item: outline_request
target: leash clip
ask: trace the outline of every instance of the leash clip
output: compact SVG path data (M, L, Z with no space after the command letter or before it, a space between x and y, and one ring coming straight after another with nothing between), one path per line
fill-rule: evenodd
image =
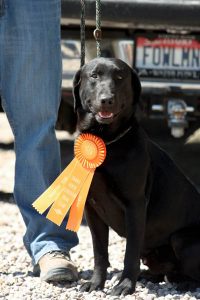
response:
M97 42L100 42L102 38L102 33L101 29L98 29L96 28L93 33L94 37Z

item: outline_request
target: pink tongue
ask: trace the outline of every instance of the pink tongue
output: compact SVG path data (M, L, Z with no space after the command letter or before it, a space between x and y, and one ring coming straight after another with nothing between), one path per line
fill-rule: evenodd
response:
M113 113L109 112L99 112L98 115L102 118L111 118L113 115Z

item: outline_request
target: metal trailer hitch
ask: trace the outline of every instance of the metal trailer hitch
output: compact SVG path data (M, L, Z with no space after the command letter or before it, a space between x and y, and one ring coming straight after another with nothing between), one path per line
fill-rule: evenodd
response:
M176 138L180 138L184 136L185 130L188 126L188 122L186 118L188 112L194 112L194 107L190 106L187 106L186 102L184 100L175 98L170 98L172 99L169 99L166 106L161 104L156 104L152 105L151 109L156 112L166 112L168 120L168 125L171 129L171 135Z
M173 137L177 138L181 138L184 134L185 130L188 126L188 122L186 118L187 112L193 112L195 108L191 107L187 106L187 105L184 100L180 99L169 99L167 105L168 125L171 129L171 133Z

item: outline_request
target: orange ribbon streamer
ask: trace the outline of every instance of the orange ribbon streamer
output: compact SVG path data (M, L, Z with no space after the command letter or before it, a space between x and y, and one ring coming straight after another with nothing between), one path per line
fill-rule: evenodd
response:
M83 214L85 203L96 167L100 166L103 162L106 156L106 149L105 144L102 139L91 134L85 133L87 134L81 134L76 141L74 147L75 157L72 161L57 178L51 185L32 205L42 215L51 205L51 207L46 217L56 224L60 226L65 216L70 208L70 212L66 229L68 229L77 232L80 226Z

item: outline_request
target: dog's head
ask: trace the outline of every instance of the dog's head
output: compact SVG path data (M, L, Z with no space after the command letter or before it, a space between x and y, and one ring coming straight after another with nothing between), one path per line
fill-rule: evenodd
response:
M102 131L102 127L111 128L119 127L120 123L131 117L135 111L135 108L140 98L141 86L139 79L135 71L129 67L126 63L119 59L101 58L96 58L83 66L76 74L74 78L74 84L73 91L75 102L75 109L78 113L79 117L79 127L82 131L92 129L90 128L100 126Z

